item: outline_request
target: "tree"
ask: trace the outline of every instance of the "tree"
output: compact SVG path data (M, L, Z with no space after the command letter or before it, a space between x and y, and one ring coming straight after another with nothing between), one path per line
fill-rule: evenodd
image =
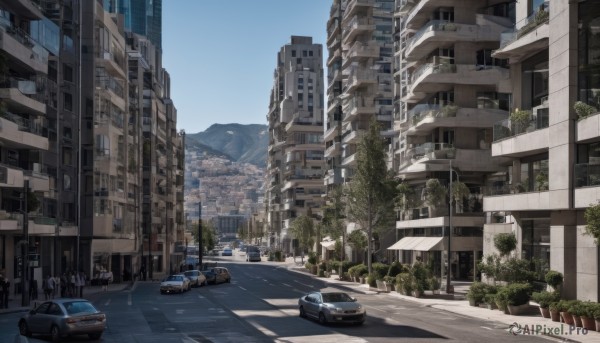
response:
M402 182L397 185L396 190L397 194L395 198L395 204L402 214L403 213L412 208L416 208L422 204L422 202L416 194L414 187L406 182Z
M385 142L380 134L381 126L372 118L368 131L361 138L357 146L355 174L346 187L346 200L347 212L349 219L359 224L361 229L366 231L368 242L367 246L368 256L368 272L372 274L372 247L373 231L387 228L395 220L394 207L395 190L397 183L387 169L386 159Z
M290 227L290 231L298 241L301 251L305 252L307 248L311 247L314 243L315 228L312 217L305 215L301 215L292 222ZM302 254L302 264L303 260L304 254Z
M514 250L515 250L517 245L517 241L516 236L512 233L500 233L494 236L494 245L499 252L500 253L500 257L504 257L510 254Z
M345 214L345 206L342 186L337 185L329 192L327 205L324 206L323 227L323 232L328 235L336 241L341 235L342 239L341 243L342 247L340 257L341 261L345 260L344 249L346 238L346 232L344 224Z
M203 220L202 223L202 243L204 252L209 251L214 249L216 241L215 229L212 222ZM198 223L192 225L191 232L195 243L198 244Z
M428 179L426 183L425 193L425 199L428 205L436 208L440 206L447 197L447 189L442 185L438 179Z
M362 230L353 230L348 236L348 242L353 245L357 252L358 252L362 253L367 245L367 238L365 234Z
M598 204L592 205L585 210L584 216L586 223L585 229L584 233L593 237L594 237L596 245L600 245L600 203L596 203Z

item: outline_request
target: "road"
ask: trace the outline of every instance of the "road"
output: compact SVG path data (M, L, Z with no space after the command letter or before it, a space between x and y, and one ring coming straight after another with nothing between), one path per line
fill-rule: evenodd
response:
M340 286L330 287L322 280L305 274L294 272L271 262L249 263L238 255L231 257L219 257L219 265L228 267L233 277L230 284L211 285L193 289L185 294L159 295L158 283L138 282L132 291L102 293L89 298L108 316L108 328L100 341L121 343L136 342L152 343L157 342L215 343L226 342L342 342L346 343L363 342L507 342L548 342L545 338L529 336L513 336L507 331L507 327L435 309L382 294L357 294ZM314 321L298 318L297 299L310 290L341 289L347 291L366 307L368 314L367 322L361 326L330 325L323 326ZM2 314L0 318L0 342L47 342L48 338L38 336L27 339L18 335L17 322L19 314ZM87 337L66 338L64 342L88 342Z

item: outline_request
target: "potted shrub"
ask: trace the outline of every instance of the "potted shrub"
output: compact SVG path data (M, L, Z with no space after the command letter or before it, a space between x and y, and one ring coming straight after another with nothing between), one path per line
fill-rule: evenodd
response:
M532 289L530 283L515 283L507 286L507 305L510 315L516 315L521 314L528 306Z
M509 118L511 122L516 133L521 133L525 132L530 123L532 119L532 115L531 111L525 110L520 110L517 108L510 114Z
M383 281L386 291L386 292L390 292L394 290L394 286L395 278L391 276L387 275L385 277L384 275Z
M579 120L590 116L598 111L595 107L587 104L581 101L577 101L573 106Z
M559 291L560 286L563 282L563 277L562 273L553 270L549 270L546 274L545 276L545 280L548 285L554 289L552 290Z
M440 292L441 283L439 279L436 277L431 277L429 281L430 289L431 289L433 294L439 294Z
M469 301L469 305L472 306L477 306L482 303L484 302L486 293L487 293L487 284L486 284L482 282L474 282L469 289L467 293L467 298Z
M554 303L550 303L548 308L549 308L550 317L553 322L560 322L560 313L558 303L560 302L552 302Z
M582 327L581 315L584 313L584 307L582 302L580 301L573 301L567 310L568 313L572 316L573 322L576 327Z
M593 309L593 315L595 320L596 326L596 331L600 331L600 304L594 304Z
M582 326L584 329L596 331L596 325L594 315L595 305L598 303L594 304L589 301L585 301L580 305L582 306L580 318L581 318Z
M564 323L568 325L574 325L574 323L572 315L568 311L571 305L574 301L572 300L560 300L557 306L560 313L561 318Z
M540 312L544 318L551 318L549 308L550 304L559 300L559 295L555 292L541 291L543 292L534 292L532 295L532 300L539 304Z
M376 288L377 288L377 280L374 274L368 274L367 277L367 282L369 286L369 287Z
M503 311L505 314L509 314L507 304L508 306L508 291L507 286L500 286L494 298L497 306L499 310Z
M491 310L498 309L498 307L496 303L496 293L488 293L487 295L486 293L484 300L487 306L487 308Z

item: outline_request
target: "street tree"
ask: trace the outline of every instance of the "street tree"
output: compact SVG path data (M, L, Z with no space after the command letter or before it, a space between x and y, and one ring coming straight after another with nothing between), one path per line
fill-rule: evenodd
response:
M385 141L380 134L381 126L372 118L368 131L363 135L358 143L355 172L351 180L346 187L346 202L348 218L359 224L360 228L366 232L368 242L367 246L368 258L368 273L372 273L372 242L374 231L387 230L395 218L394 207L394 199L396 195L396 189L398 182L394 180L393 174L388 171L386 161Z
M346 238L346 232L344 223L345 217L345 205L344 201L343 190L340 185L336 185L329 193L327 197L327 203L324 207L323 214L324 212L323 221L324 233L330 236L333 240L338 240L340 236L342 239L341 246L342 244L340 259L345 261L344 250Z
M290 227L290 231L298 241L302 254L302 262L303 264L304 252L314 245L315 227L312 217L308 215L301 215L292 222Z
M214 249L216 242L216 231L212 223L213 222L202 220L202 243L204 252L209 251ZM191 224L191 232L195 243L198 244L198 223Z

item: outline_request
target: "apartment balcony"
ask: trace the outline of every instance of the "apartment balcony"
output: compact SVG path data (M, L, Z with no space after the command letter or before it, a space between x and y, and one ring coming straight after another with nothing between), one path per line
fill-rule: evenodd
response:
M380 55L380 46L373 41L366 42L356 41L346 53L344 57L342 67L344 68L351 64L354 60L355 61L363 59L376 58Z
M360 135L364 130L353 130L345 132L342 136L342 143L345 144L354 144L358 143Z
M591 204L596 203L600 196L600 164L582 163L584 164L575 164L574 169L574 208L587 208Z
M341 151L341 143L339 142L334 142L332 145L325 150L324 157L327 158L337 156Z
M567 194L558 194L554 192L544 191L534 191L530 192L526 192L490 196L484 196L483 209L485 212L516 211L525 211L546 210L568 208L567 201L568 197ZM550 205L551 203L550 198L551 193L554 198L552 208Z
M324 185L340 184L343 182L342 175L342 169L340 168L335 168L333 169L329 169L326 173L324 177Z
M409 61L418 61L423 59L438 47L457 42L462 42L485 41L489 42L498 41L502 31L506 30L504 26L482 25L472 25L436 20L432 20L416 32L407 42L405 52L405 58Z
M339 40L340 34L340 24L339 19L335 14L330 17L330 18L327 23L327 40L326 42L328 47L330 48L340 42ZM335 40L338 40L337 43L334 43Z
M343 100L342 110L344 115L344 121L352 121L356 116L363 115L370 115L376 113L374 98L370 97L358 96L353 96Z
M10 77L0 83L0 99L3 99L7 106L17 112L26 113L33 112L38 115L46 115L46 106L44 102L43 94L38 94L38 86L35 81Z
M543 9L536 12L518 24L512 29L501 34L501 39L500 48L491 53L493 58L510 59L512 63L516 63L529 56L548 47L549 41L549 2L546 2Z
M289 123L286 124L285 131L289 133L294 131L311 132L323 132L323 123L317 120L319 119L312 117L300 117L296 114ZM288 140L288 142L294 143L292 142Z
M508 156L517 157L547 151L549 146L549 141L550 137L548 111L538 111L538 115L531 117L531 120L524 124L505 119L494 124L493 129L493 133L492 156Z
M339 121L335 120L333 121L329 121L327 124L323 139L324 143L332 140L340 134L341 127L341 123Z
M410 127L406 132L407 135L423 135L438 127L452 127L475 128L489 128L495 123L508 117L508 111L490 108L461 108L454 105L446 105L444 106L436 105L423 104L415 106L409 113L410 123Z
M350 17L357 13L359 13L366 10L370 7L373 7L375 4L375 0L350 0L347 4L345 9L343 13L343 19L345 20Z
M368 85L375 85L377 82L377 74L374 70L354 68L350 73L346 81L346 84L343 89L343 92L347 94L354 92L357 88Z
M4 164L0 164L0 188L22 188L24 185L25 175L24 171L20 168L10 165Z
M55 218L43 217L39 216L39 217L30 218L28 225L28 231L30 235L50 235L54 236L56 233L56 227L57 223Z
M32 191L41 192L48 192L51 190L50 185L50 179L48 174L40 172L42 170L35 171L31 170L27 170L23 172L24 179L29 180L29 186ZM40 164L35 164L38 165Z
M418 1L416 0L397 0L396 3L395 14L396 16L400 16L408 14L409 12L415 5Z
M338 97L330 97L332 96L328 97L327 108L326 114L327 113L331 113L335 111L339 108L340 102L340 98Z
M595 139L600 137L600 111L590 116L579 120L578 119L576 126L576 136L577 142L583 142Z
M494 66L479 66L473 65L440 63L440 64L429 63L423 65L415 70L411 78L412 83L409 94L435 93L446 89L448 84L471 85L471 86L484 85L497 85L499 81L509 79L509 70L505 68Z
M49 141L47 137L42 136L44 128L41 122L39 123L32 121L21 116L10 112L0 113L0 141L5 145L21 149L30 149L49 150Z
M43 74L47 74L48 70L48 51L42 47L23 31L19 28L11 27L2 27L0 30L0 50L4 51L9 56L18 61L20 65L26 66L33 72Z
M341 43L342 40L340 35L336 33L340 31L339 30L336 25L336 31L335 29L336 35L334 36L327 36L329 37L327 41L327 48L331 50L336 49L334 50L338 50L337 48Z
M375 26L374 21L370 18L365 17L361 16L355 16L345 24L342 36L342 43L344 47L349 47L356 37L362 34L369 33L375 30Z
M333 65L335 61L342 58L342 56L341 49L337 49L333 50L333 53L330 53L326 63L327 66L329 66Z
M352 167L356 166L357 163L356 158L357 153L353 153L353 154L343 159L341 165L345 167Z
M23 215L18 213L8 212L4 210L0 210L0 232L5 232L9 231L18 232L22 232L22 228L20 224L23 220Z

